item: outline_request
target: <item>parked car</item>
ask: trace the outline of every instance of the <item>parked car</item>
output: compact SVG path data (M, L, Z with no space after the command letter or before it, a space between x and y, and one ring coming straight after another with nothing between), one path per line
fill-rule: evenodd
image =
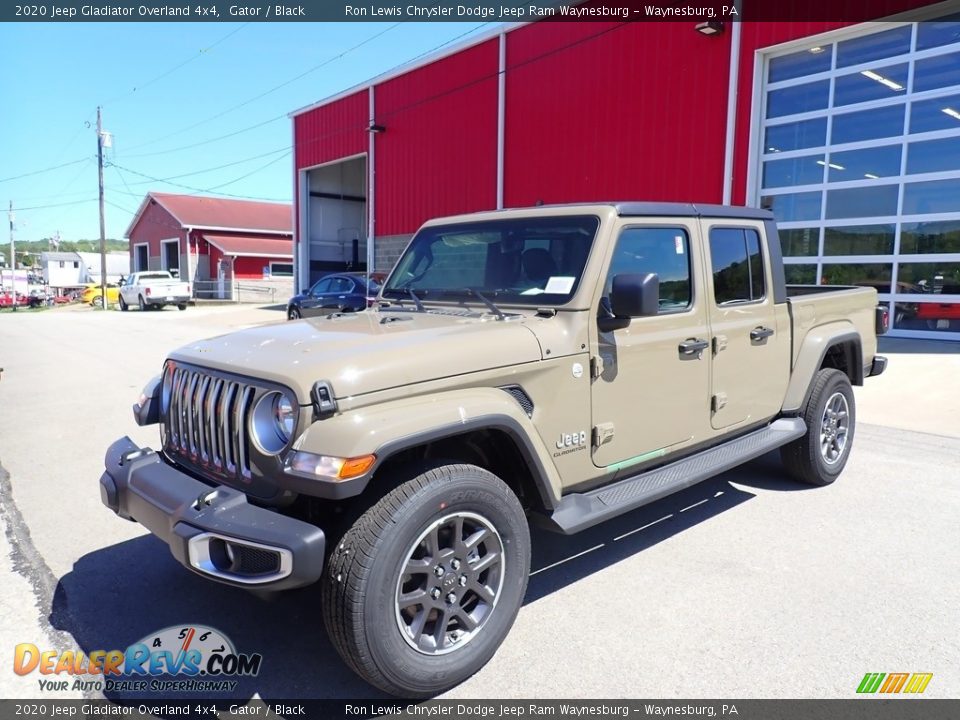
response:
M366 273L358 272L332 274L321 278L307 291L291 298L288 302L287 315L290 320L313 316L325 315L337 312L357 312L373 305L384 277L384 273L371 273L368 282Z
M132 409L138 426L158 425L161 447L155 451L122 436L107 451L98 495L120 517L138 522L166 543L177 561L199 575L240 588L282 590L321 582L319 609L328 637L347 665L376 687L399 696L432 696L462 682L485 664L504 640L523 602L530 568L530 521L564 534L578 532L780 448L785 474L806 485L827 486L837 479L851 455L856 429L854 386L884 371L887 361L875 351L890 318L871 287L787 286L778 231L771 212L751 208L667 203L618 203L513 209L430 221L416 233L379 293L375 308L329 320L258 326L187 345L171 353ZM825 558L838 549L816 526L790 541L822 543ZM625 616L623 632L643 635L648 618ZM304 640L303 622L291 615L283 635ZM616 574L608 572L606 594L625 591ZM122 573L142 576L144 567L126 566Z
M127 277L120 288L119 303L121 311L127 311L131 305L137 305L141 311L148 308L161 309L166 305L176 305L179 310L186 310L187 305L191 298L190 285L173 277L168 271L146 271L132 274Z
M100 284L89 284L84 289L81 295L81 301L85 304L89 304L95 307L102 307L103 303L102 292L102 288ZM107 283L107 298L108 304L117 304L119 297L119 288L117 284L113 283Z
M26 307L29 303L29 297L19 292L16 293L16 301L15 303L13 293L9 290L0 292L0 308L11 308L15 305L19 307Z

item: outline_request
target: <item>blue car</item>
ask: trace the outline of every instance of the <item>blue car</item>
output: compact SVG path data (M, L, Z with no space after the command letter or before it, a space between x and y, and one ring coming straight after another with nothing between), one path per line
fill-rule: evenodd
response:
M365 309L374 303L384 277L383 273L372 273L368 280L366 274L361 272L347 272L328 275L320 279L307 291L293 297L288 301L287 316L290 321L305 317L318 316L341 312L357 312Z

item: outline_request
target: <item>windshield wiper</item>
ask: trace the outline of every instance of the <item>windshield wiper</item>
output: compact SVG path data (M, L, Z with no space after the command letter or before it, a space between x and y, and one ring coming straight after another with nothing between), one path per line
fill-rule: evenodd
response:
M414 302L418 312L425 312L425 309L421 300L416 294L413 290L408 288L407 292L410 297Z
M479 291L471 288L465 288L464 292L472 295L484 303L491 312L496 315L498 320L505 320L506 316L494 303Z

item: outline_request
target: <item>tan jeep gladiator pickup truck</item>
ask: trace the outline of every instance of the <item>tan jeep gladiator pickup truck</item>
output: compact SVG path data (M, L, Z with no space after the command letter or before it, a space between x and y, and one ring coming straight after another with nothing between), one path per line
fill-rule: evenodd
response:
M376 687L398 695L429 696L463 681L489 660L508 633L524 597L530 561L529 520L571 534L780 448L786 472L801 482L823 486L837 479L849 457L855 430L854 386L884 370L886 360L874 352L888 321L873 288L786 287L777 228L768 211L737 207L627 202L546 207L480 213L429 221L416 233L384 284L374 309L252 328L188 345L172 353L133 409L138 425L159 424L159 451L120 438L107 450L100 487L103 502L120 516L140 523L169 545L175 559L198 574L235 586L278 590L322 582L322 613L332 642L349 666Z

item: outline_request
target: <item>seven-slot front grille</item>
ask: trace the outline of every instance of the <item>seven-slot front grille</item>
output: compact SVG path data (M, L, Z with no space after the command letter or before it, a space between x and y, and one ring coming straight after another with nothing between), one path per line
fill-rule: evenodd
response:
M212 469L219 474L247 478L251 478L247 423L247 416L251 409L257 390L256 386L186 367L176 365L164 375L165 389L169 382L169 404L163 421L166 426L168 450L187 459L199 466Z

